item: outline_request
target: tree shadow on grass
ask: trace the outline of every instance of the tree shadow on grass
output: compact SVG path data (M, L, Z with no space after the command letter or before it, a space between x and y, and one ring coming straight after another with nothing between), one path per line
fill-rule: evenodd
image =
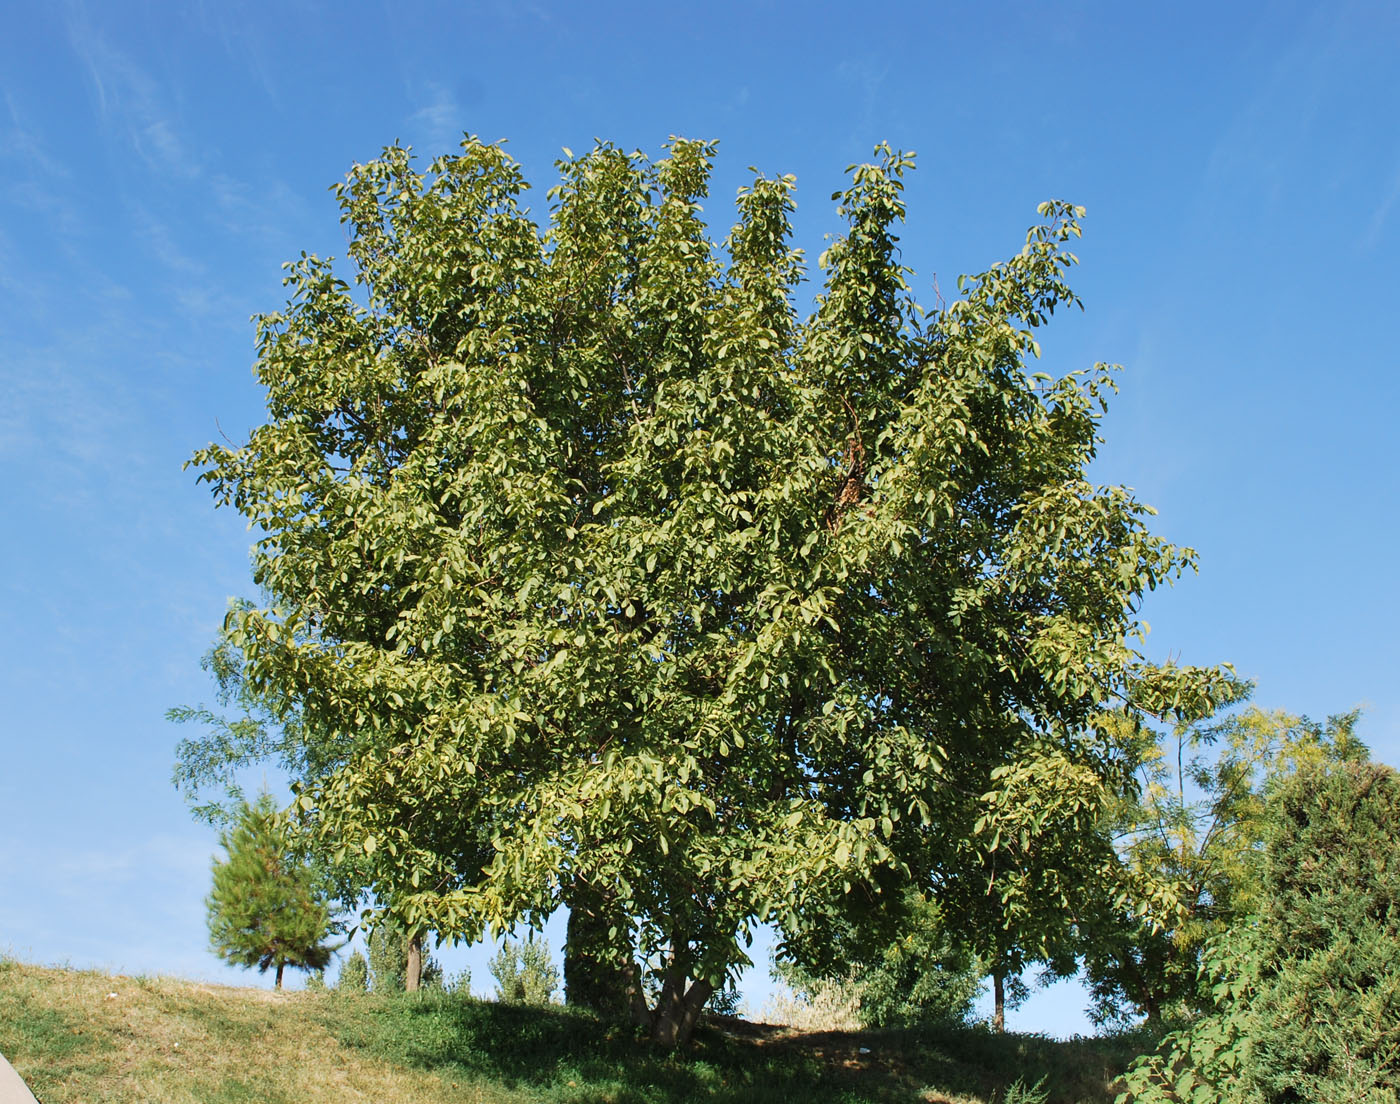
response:
M610 1101L614 1104L660 1104L696 1100L791 1104L997 1100L1018 1080L1029 1086L1044 1077L1049 1104L1106 1104L1114 1098L1107 1083L1125 1067L1139 1045L1098 1039L1059 1042L1038 1036L994 1035L981 1028L951 1027L918 1031L803 1034L737 1020L717 1020L702 1026L688 1048L666 1053L639 1037L633 1028L570 1009L497 1004L442 994L419 994L396 998L358 997L327 1002L337 1013L327 1022L345 1044L370 1051L386 1060L432 1072L447 1080L482 1078L540 1101Z

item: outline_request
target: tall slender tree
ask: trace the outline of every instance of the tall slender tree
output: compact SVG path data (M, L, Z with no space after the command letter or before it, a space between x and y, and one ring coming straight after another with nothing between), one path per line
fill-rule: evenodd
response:
M272 798L264 793L253 805L245 804L232 827L221 837L226 857L213 863L213 888L207 900L211 944L216 954L227 961L264 972L275 967L275 987L281 988L286 966L310 971L325 968L334 949L327 941L333 932L325 891L317 883L316 875L282 825Z

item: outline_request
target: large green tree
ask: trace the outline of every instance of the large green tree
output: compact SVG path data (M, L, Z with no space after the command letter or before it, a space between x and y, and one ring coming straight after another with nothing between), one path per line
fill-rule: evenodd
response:
M298 715L320 749L299 804L322 837L362 861L369 887L405 929L467 939L569 906L588 918L591 946L660 1042L683 1040L708 997L741 964L755 918L796 928L805 909L938 842L1005 766L1030 754L1107 773L1117 752L1098 719L1136 706L1135 610L1144 593L1189 566L1193 557L1147 531L1147 510L1128 491L1087 481L1111 370L1034 375L1037 329L1074 297L1066 281L1080 210L1050 202L1018 255L963 283L960 300L930 313L915 304L897 246L909 156L881 147L838 198L847 229L822 256L823 287L805 321L794 303L804 262L790 244L793 180L758 178L738 194L738 223L718 246L701 217L713 146L675 139L659 163L605 144L562 162L543 227L520 203L523 175L502 148L471 139L421 172L399 146L354 169L337 189L357 289L316 256L288 266L289 305L258 320L258 378L267 390L268 419L242 446L204 448L194 459L217 497L261 530L253 576L269 599L229 618L248 684Z
M211 946L226 961L265 972L274 967L276 988L281 988L285 967L319 970L327 966L334 948L327 942L333 930L325 891L295 840L290 837L270 796L265 794L252 804L245 804L221 840L227 856L213 864L213 886L207 902Z

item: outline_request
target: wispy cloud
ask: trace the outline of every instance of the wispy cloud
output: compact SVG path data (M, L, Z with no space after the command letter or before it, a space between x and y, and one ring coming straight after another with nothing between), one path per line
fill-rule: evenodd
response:
M36 132L27 125L14 98L7 93L4 98L7 124L0 134L0 165L6 166L9 180L0 195L18 208L43 217L52 232L64 238L75 238L80 232L82 221L79 205L72 197L73 175L46 147Z
M252 182L237 179L225 173L210 173L207 184L214 201L212 215L221 227L245 241L254 238L279 252L287 252L297 243L288 236L288 227L306 221L309 205L307 199L281 179L265 177Z
M1243 186L1272 206L1278 204L1295 173L1290 168L1306 157L1314 132L1323 121L1323 104L1337 78L1337 64L1344 44L1345 30L1331 19L1328 12L1317 11L1298 30L1286 48L1280 49L1261 31L1251 49L1269 53L1270 61L1260 64L1263 75L1248 98L1228 118L1210 152L1203 176L1202 193L1219 195Z
M227 56L255 81L270 102L278 103L280 96L269 46L277 37L269 35L259 20L249 18L242 5L230 3L226 0L198 0L195 9L196 17L217 36ZM284 12L297 6L283 3L282 8Z
M426 102L409 116L408 125L414 144L422 146L433 156L456 150L465 129L462 110L452 89L443 84L430 81L425 88Z
M1392 211L1400 200L1400 163L1398 163L1391 177L1387 191L1373 212L1360 245L1363 250L1369 250L1379 244L1386 223Z
M108 124L114 126L151 170L184 179L196 176L201 172L201 161L180 134L177 116L158 82L126 54L113 46L102 33L91 24L80 9L71 9L67 25L71 45L88 72L96 99L99 113Z

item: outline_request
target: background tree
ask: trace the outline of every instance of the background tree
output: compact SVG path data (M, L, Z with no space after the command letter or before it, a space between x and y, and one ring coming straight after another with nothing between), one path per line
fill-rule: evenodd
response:
M288 836L270 796L264 794L253 805L245 805L235 826L221 837L227 858L213 864L213 888L207 901L211 944L216 954L227 961L263 971L276 967L275 986L281 988L285 967L314 970L327 966L333 949L327 943L332 927L325 894L295 841Z
M559 985L559 972L553 963L547 942L530 933L524 941L506 939L489 961L488 968L496 982L498 1000L505 1003L520 1003L534 1005L548 1005Z
M1111 815L1120 863L1112 876L1119 892L1099 898L1113 907L1084 923L1084 966L1094 997L1094 1016L1101 1023L1126 1022L1138 1014L1153 1022L1210 1008L1212 1000L1197 984L1203 947L1260 906L1264 882L1264 838L1269 821L1268 798L1303 768L1350 760L1365 752L1354 733L1358 712L1330 717L1324 725L1302 717L1252 708L1219 719L1184 716L1166 733L1144 727L1138 732L1137 789L1124 795Z
M1355 761L1329 764L1307 763L1271 799L1259 912L1242 919L1206 946L1205 973L1211 985L1212 1010L1188 1027L1167 1037L1158 1053L1141 1058L1125 1078L1128 1091L1121 1098L1150 1104L1222 1098L1267 1104L1304 1100L1324 1104L1393 1101L1400 1090L1400 852L1400 773L1379 764Z
M372 987L377 992L413 992L424 987L440 987L442 983L442 969L434 958L424 950L422 938L410 936L390 920L382 920L371 929L368 939L368 966Z
M859 891L832 902L830 910L806 917L803 931L789 934L780 949L782 957L774 962L774 976L808 1004L855 1003L854 1013L864 1027L882 1028L965 1022L979 990L980 964L966 946L953 941L941 907L908 885L900 892L888 890L872 901Z
M811 318L800 322L792 299L803 267L789 243L792 179L757 179L738 196L738 222L721 248L700 219L713 145L676 139L658 164L606 145L563 163L544 232L518 204L524 179L502 149L471 140L421 174L400 147L353 169L338 191L359 292L314 256L289 266L290 304L258 322L258 376L268 391L268 421L241 447L209 446L194 458L217 496L262 530L253 573L268 602L232 613L227 628L253 691L300 717L322 767L300 781L300 807L330 848L363 864L367 886L404 928L469 939L572 905L593 924L591 951L660 1043L683 1040L714 990L741 965L755 919L798 928L804 911L902 861L897 832L926 845L981 796L943 783L946 764L970 760L967 777L990 777L1018 747L1039 746L1095 770L1113 761L1094 719L1132 689L1137 601L1192 563L1192 554L1152 536L1130 492L1087 482L1111 372L1034 376L1035 330L1075 297L1065 281L1080 211L1048 203L1021 253L968 282L947 310L920 311L896 255L907 156L882 146L839 199L848 229L824 255L825 282ZM639 974L655 971L654 1000Z
M1023 748L1012 760L994 768L980 799L970 810L978 819L951 834L949 844L935 850L947 856L932 874L952 938L975 953L993 986L993 1031L1005 1031L1007 1007L1017 1007L1030 991L1021 975L1032 965L1044 964L1054 972L1074 973L1081 921L1097 909L1109 882L1113 851L1104 815L1114 793L1111 765L1072 760L1056 745L1048 742Z
M369 967L364 955L357 949L344 961L337 979L336 989L340 991L361 993L365 991L369 984Z

